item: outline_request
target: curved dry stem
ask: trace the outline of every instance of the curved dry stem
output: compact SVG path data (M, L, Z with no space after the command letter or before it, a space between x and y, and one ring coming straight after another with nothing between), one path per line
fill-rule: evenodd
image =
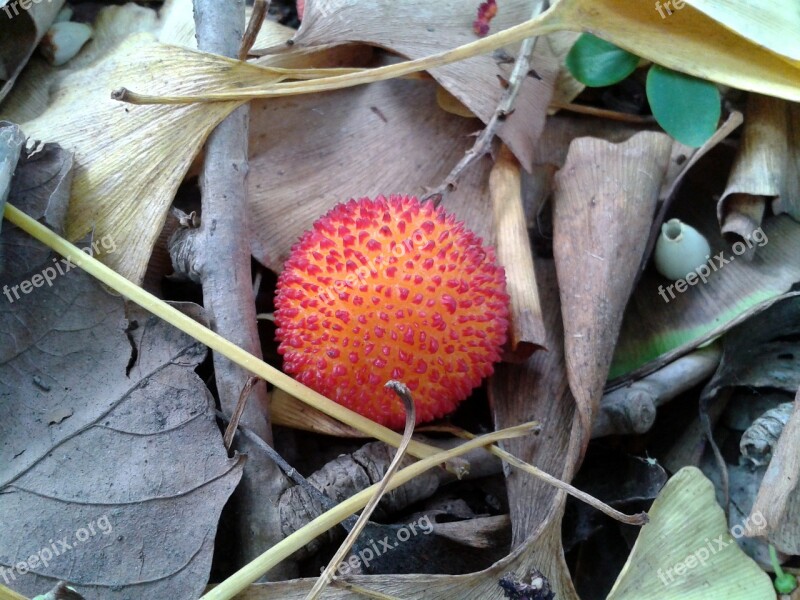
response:
M512 466L526 472L556 488L561 490L614 519L625 524L641 526L649 521L648 515L644 512L631 515L626 515L594 497L520 459L508 452L496 446L492 446L485 449ZM475 435L460 428L449 426L426 428L426 432L433 430L451 433L463 439L471 440L475 438Z
M398 468L413 434L416 419L415 408L409 389L401 382L390 380L384 387L394 390L403 402L406 415L406 419L403 438L374 495L363 510L356 523L331 559L326 567L307 596L305 600L316 600L333 578L333 573L349 551L368 522L370 517L385 493L388 485Z
M154 96L141 94L123 87L111 93L113 99L135 104L182 104L202 102L247 101L255 99L312 93L345 88L395 78L438 67L493 51L504 46L518 42L530 37L537 36L559 30L562 26L560 15L551 9L536 18L486 37L450 50L419 59L371 69L364 69L349 73L324 77L310 81L295 81L282 83L273 81L266 85L223 92L178 96ZM281 78L300 79L293 74L287 74L291 69L270 69L273 74L288 75Z

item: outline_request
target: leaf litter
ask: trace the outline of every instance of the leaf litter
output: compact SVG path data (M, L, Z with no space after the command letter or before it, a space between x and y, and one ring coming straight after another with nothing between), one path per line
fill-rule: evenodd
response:
M569 76L562 63L575 37L556 28L588 30L642 57L724 84L792 100L798 98L796 52L776 17L787 7L777 2L755 23L745 3L694 0L664 23L652 7L622 11L615 0L591 8L583 0L562 0L528 25L545 7L529 0L498 1L479 55L471 50L425 74L334 90L335 78L370 81L365 67L411 72L392 52L413 61L475 41L475 12L455 4L307 1L299 31L266 22L249 65L195 51L191 1L168 0L159 13L132 3L100 11L92 41L66 66L54 69L30 53L47 25L41 23L0 75L7 76L0 116L20 124L25 136L62 144L23 147L14 129L0 129L11 158L0 157L0 194L138 284L144 280L173 202L196 211L191 189L207 135L250 96L270 95L251 102L248 235L260 285L257 301L268 313L273 282L294 242L319 216L344 199L400 192L423 196L442 187L484 123L491 122L507 87L519 87L520 98L494 131L525 169L520 198L490 185L490 172L506 155L496 146L461 173L441 202L490 244L505 241L504 201L537 208L516 217L541 243L508 277L534 283L514 304L534 307L536 337L533 352L499 365L485 389L450 419L452 424L485 431L537 421L542 433L504 440L502 449L568 482L610 433L638 433L619 440L625 459L659 452L674 474L651 507L651 522L638 533L620 527L604 573L590 592L584 578L600 566L577 557L604 546L610 528L586 527L579 539L562 540L567 495L523 471L494 461L477 479L458 481L444 470L413 481L421 490L373 517L346 560L363 560L367 537L400 536L412 519L429 519L432 532L382 560L328 585L326 597L464 598L549 597L766 598L773 594L763 553L726 539L725 549L699 562L700 546L743 519L765 525L759 533L788 557L797 553L796 408L777 421L771 413L723 411L729 392L709 418L759 425L771 436L759 472L733 466L730 480L741 504L725 518L708 480L686 464L702 466L718 482L696 421L698 388L719 355L701 348L703 370L670 370L676 359L754 322L764 331L777 327L796 281L793 138L778 131L795 117L789 102L751 95L744 133L694 154L641 120L614 121L565 114L573 102L603 103ZM194 369L212 382L201 344L106 290L76 267L40 283L64 262L7 222L0 233L1 277L15 300L4 309L2 380L3 513L25 514L0 532L0 561L17 576L10 587L33 597L65 579L86 597L199 597L209 580L225 582L205 590L206 598L228 598L230 567L219 559L236 543L217 533L221 510L240 478L245 457L229 457L221 443L212 394ZM369 483L339 490L340 480L368 462L356 438L364 433L309 407L303 389L276 392L273 422L283 424L274 445L290 459L285 472L332 469L338 449L363 457L323 483L309 484L296 475L296 493L326 494L308 516L334 508ZM698 286L663 303L659 293L666 284L648 266L648 236L666 212L690 222L708 236L715 254L760 226L767 241ZM690 379L658 391L658 420L620 425L603 401L614 388L649 374ZM755 353L725 351L716 378L718 388L765 364L781 389L795 392L793 350L762 344ZM235 585L243 597L305 597L315 582L314 566L333 555L332 537L317 539L292 581ZM638 469L617 501L645 509L665 479ZM538 41L530 72L518 82L508 80L523 33L552 33ZM42 564L51 531L76 536L69 553ZM123 88L177 105L119 103L109 92ZM166 299L176 294L157 283L164 266L148 274L148 287ZM602 466L582 480L602 498ZM267 356L276 365L271 329L261 327ZM223 102L185 102L201 94L228 94ZM314 438L322 455L313 459L298 449ZM665 196L679 173L681 187L673 206ZM427 441L444 445L450 425ZM743 108L743 98L723 90L734 108ZM386 464L378 462L369 476L377 482ZM27 15L13 34L29 35ZM200 299L190 284L177 295ZM608 470L623 459L604 454ZM215 542L218 569L209 578Z

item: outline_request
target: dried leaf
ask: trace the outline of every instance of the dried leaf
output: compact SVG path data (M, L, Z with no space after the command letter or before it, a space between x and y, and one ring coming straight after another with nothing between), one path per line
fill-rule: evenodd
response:
M3 2L0 8L0 103L12 89L15 80L22 70L40 41L52 23L64 3L64 0L55 1L27 3L27 10L17 2Z
M99 238L110 233L125 251L107 255L107 264L131 280L141 281L154 244L176 190L195 155L211 129L236 107L237 103L218 103L177 108L160 106L129 107L110 99L110 90L122 83L154 91L161 88L151 73L153 64L159 64L160 72L177 74L170 85L191 86L219 69L222 58L158 44L147 33L127 38L106 58L85 69L73 72L61 80L45 113L20 127L31 138L52 138L75 151L76 168L65 234L71 240L80 239L92 230ZM234 71L251 72L259 68L235 62Z
M0 513L16 515L0 530L0 562L11 587L32 596L63 579L76 587L87 600L138 597L197 597L208 577L219 513L241 476L243 457L228 459L216 424L213 399L193 369L205 356L205 348L187 336L138 309L126 309L123 299L109 295L94 279L54 258L9 224L3 231L2 244L15 259L0 277L4 290L23 292L0 314L0 404L4 414L0 452ZM43 151L21 164L14 182L13 203L59 229L68 197L62 190L60 173L66 161L56 147L46 146ZM59 410L66 417L61 420L49 418ZM24 284L33 282L33 289L26 293Z
M250 175L248 179L252 249L256 259L275 271L280 271L292 245L315 220L336 204L354 198L396 193L421 195L441 182L471 143L468 135L474 131L474 123L436 109L434 82L413 80L394 80L355 88L306 96L255 101L251 109L250 140ZM446 208L490 243L493 237L491 224L485 217L484 199L488 187L489 159L477 164L461 181L457 190L448 196Z
M563 104L570 103L585 89L584 85L574 78L565 65L565 60L568 53L580 34L573 31L558 31L540 37L535 46L533 63L537 64L544 59L554 60L560 67L556 81L553 96L550 102Z
M744 38L776 53L781 54L796 61L800 61L800 43L795 35L800 27L800 12L794 0L686 0L686 2Z
M721 364L704 391L704 396L718 396L724 388L739 387L763 390L781 390L794 394L800 386L800 346L797 342L800 331L800 296L795 292L789 297L775 303L769 308L752 317L727 333L723 340L724 351Z
M775 214L787 213L797 220L800 218L800 107L794 103L751 93L748 102L743 138L724 193L718 203L718 217L725 233L730 232L743 238L761 224L766 202L771 200Z
M141 282L154 244L162 228L168 207L178 186L208 133L240 103L224 102L178 108L161 106L131 107L110 99L110 91L121 85L163 94L165 87L185 93L193 86L206 87L215 76L225 72L229 84L254 76L261 82L278 79L273 71L216 56L159 44L145 34L131 36L119 43L127 29L149 31L162 25L154 20L154 12L137 7L111 7L102 14L95 39L73 62L86 68L56 72L40 65L18 98L9 97L10 116L37 116L21 125L27 136L53 139L75 150L76 166L75 183L66 234L73 241L93 230L101 237L110 230L127 250L108 257L108 265L133 281ZM166 40L183 34L179 23L185 23L192 6L184 0L174 0L165 10L174 27L161 31ZM324 66L355 54L350 47L329 57L324 53L292 58L292 64L302 66L312 63ZM38 95L36 112L24 107L23 93L35 89L47 90L51 86L50 95ZM158 64L159 79L153 76L153 64ZM131 165L131 155L136 157L135 166Z
M567 370L564 347L564 334L560 316L556 264L547 260L535 260L535 266L539 287L545 337L543 341L547 351L534 353L525 364L499 364L489 383L489 392L496 427L531 419L545 424L546 445L531 438L508 441L502 445L510 453L568 482L575 474L590 434L587 424L581 417L582 410L567 383ZM526 474L513 470L506 472L514 554L521 551L531 557L519 564L524 574L533 566L547 577L558 599L578 599L564 561L561 537L561 523L566 498L563 494Z
M472 25L476 13L462 2L452 0L430 3L397 2L390 0L307 0L302 24L293 40L295 48L350 42L360 42L384 47L412 59L420 58L476 40ZM529 168L535 142L541 132L559 64L540 54L533 65L539 78L525 77L514 111L498 130L500 138L509 146L525 167ZM498 78L508 79L513 60L498 60L491 56L483 55L431 70L437 81L486 123L491 118L504 90ZM504 0L491 24L492 32L497 32L530 18L539 0Z
M607 600L761 600L774 597L771 580L758 565L743 553L728 532L725 516L720 506L716 503L713 484L695 467L684 467L669 480L649 510L650 522L641 531L627 562Z
M554 201L554 254L558 273L565 333L565 348L570 387L576 399L584 426L589 429L597 412L623 316L644 252L662 181L665 175L672 145L668 135L643 131L624 143L615 145L595 138L581 138L573 141L565 164L557 174Z

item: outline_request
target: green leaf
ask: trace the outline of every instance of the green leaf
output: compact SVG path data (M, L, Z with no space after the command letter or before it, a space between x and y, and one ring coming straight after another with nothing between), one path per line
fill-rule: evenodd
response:
M599 87L611 85L623 80L634 71L639 62L639 57L624 50L591 34L582 34L571 49L566 58L566 65L573 76L579 81L589 87Z
M721 100L719 91L713 83L654 64L647 75L646 89L648 100L655 119L666 132L678 141L688 146L698 147L708 140L717 128L721 113Z

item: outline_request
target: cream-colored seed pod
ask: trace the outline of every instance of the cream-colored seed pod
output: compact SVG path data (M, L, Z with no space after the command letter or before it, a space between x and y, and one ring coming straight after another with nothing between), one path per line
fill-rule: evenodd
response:
M695 229L677 219L673 218L662 225L662 230L657 242L654 253L654 259L656 268L660 274L669 279L674 280L685 278L687 274L692 272L709 260L711 250L706 238Z

